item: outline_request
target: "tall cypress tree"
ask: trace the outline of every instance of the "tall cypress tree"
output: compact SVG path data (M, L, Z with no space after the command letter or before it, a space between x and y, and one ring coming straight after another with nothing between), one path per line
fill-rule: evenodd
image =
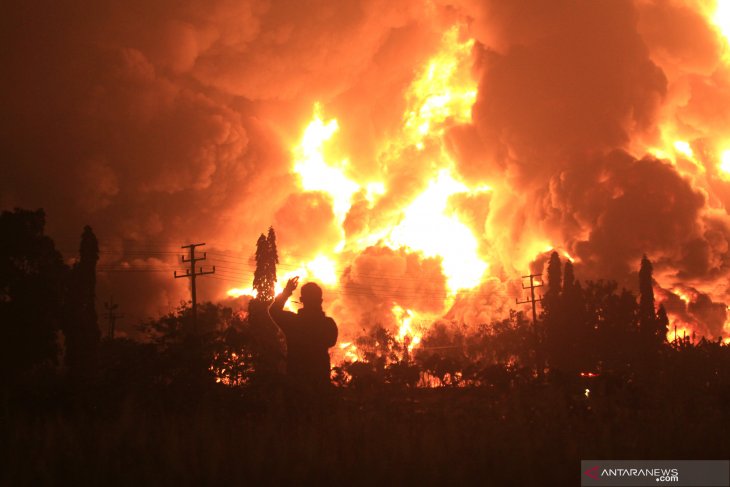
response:
M266 238L262 233L257 241L255 258L256 262L256 268L254 274L253 287L257 294L256 296L256 300L261 301L269 301L272 297L272 293L269 289L267 273L269 258L269 249Z
M656 325L657 341L662 342L665 340L668 332L669 324L669 320L667 315L666 310L663 304L661 304L658 309L657 314Z
M278 253L276 243L276 235L274 230L272 226L270 226L267 237L267 243L269 247L270 251L271 259L274 265L273 268L273 279L275 283L276 279L276 265L279 264Z
M561 312L560 311L561 306L560 299L562 283L561 284L562 270L562 263L557 252L552 252L547 269L547 289L542 302L544 313L546 331L549 335L551 327L559 326Z
M96 265L99 259L99 252L98 241L90 226L84 226L79 251L80 258L76 267L79 278L79 283L82 305L90 329L95 328L98 335L98 329L97 316L95 308Z
M562 265L558 253L554 251L551 255L549 262L547 271L548 283L548 289L545 297L552 295L557 296L561 293L561 283Z
M256 366L258 377L275 376L283 371L284 361L285 340L282 333L270 317L267 310L274 297L276 279L276 266L279 262L274 229L270 226L267 237L261 234L257 241L256 256L256 269L254 275L253 287L257 292L257 297L249 302L249 321L252 326L259 360Z
M640 293L639 310L639 326L642 336L648 340L656 334L656 317L655 304L653 290L653 279L652 275L653 269L652 265L645 254L641 261L641 265L639 273L639 289Z
M257 292L257 300L263 302L270 302L274 299L276 278L276 266L278 263L278 254L276 246L276 237L273 227L270 227L267 237L261 234L257 242L256 259L256 269L254 274L253 287Z
M569 369L574 372L589 371L595 369L596 359L593 355L593 348L595 331L587 321L585 301L581 285L576 279L572 262L568 260L564 265L563 284L561 299L565 328L565 338L569 343L565 357Z
M96 267L99 257L98 241L91 228L87 225L83 231L79 251L79 260L72 268L69 280L67 310L65 324L63 331L66 338L66 361L71 373L75 375L84 375L92 371L97 355L100 333L95 305Z
M557 252L552 252L547 269L547 290L542 301L544 312L543 316L544 332L544 344L547 357L551 369L565 369L564 359L567 340L561 298L561 286L562 264Z
M574 290L576 285L574 269L572 262L568 260L565 264L564 268L563 279L563 294L567 295L571 294Z

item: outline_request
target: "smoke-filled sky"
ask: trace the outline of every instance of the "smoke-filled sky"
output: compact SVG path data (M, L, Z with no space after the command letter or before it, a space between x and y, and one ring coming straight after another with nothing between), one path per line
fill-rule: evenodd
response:
M252 255L258 235L273 224L278 236L282 273L304 274L324 284L328 310L347 332L373 325L442 317L473 323L504 317L520 293L520 275L541 269L550 248L574 260L578 279L607 278L635 290L639 260L645 252L654 263L657 295L678 327L714 337L730 335L727 319L730 224L730 59L728 2L676 0L507 1L334 1L159 0L39 2L31 0L6 7L2 16L3 50L0 208L45 208L48 232L68 257L73 257L84 224L91 224L101 243L99 301L111 294L132 319L167 311L187 297L187 282L171 278L183 243L204 242L217 274L200 280L201 299L223 299L230 288L251 288Z

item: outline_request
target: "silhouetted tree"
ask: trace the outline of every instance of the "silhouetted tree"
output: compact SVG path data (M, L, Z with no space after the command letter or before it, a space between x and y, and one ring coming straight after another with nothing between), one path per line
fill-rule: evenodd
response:
M546 298L553 297L557 298L561 294L562 280L562 264L557 252L553 251L550 258L547 271L548 281L547 279L548 288L545 296Z
M399 362L403 352L401 343L385 328L381 326L374 326L368 333L357 338L355 343L361 355L360 360L351 363L347 362L343 365L344 370L350 377L349 385L358 388L370 388L384 384L388 377L387 372L388 366Z
M258 376L263 377L268 376L272 378L277 377L283 372L285 351L285 340L281 331L271 319L268 312L268 308L275 296L276 266L279 262L274 229L270 226L267 237L261 234L256 244L256 269L254 274L253 287L257 293L256 297L248 303L249 321L252 327L256 350L261 359L258 363Z
M664 323L660 323L655 306L653 290L652 264L645 255L642 258L639 276L640 302L639 303L639 326L644 345L649 348L658 348L666 339L668 320ZM663 316L666 318L666 311Z
M617 286L616 282L600 280L596 282L588 281L584 293L585 297L587 325L594 330L595 341L590 348L601 369L605 371L624 372L628 369L633 358L637 336L637 309L636 298L631 292L624 289L621 293L617 293Z
M161 350L178 344L184 343L187 336L185 332L189 327L192 320L192 311L190 302L183 302L174 310L158 318L149 320L141 324L140 328L147 336L148 340L158 345ZM209 302L200 303L198 311L199 326L201 337L206 337L220 330L222 321L220 305L215 305Z
M663 342L666 338L668 331L669 325L669 321L666 310L663 304L661 304L657 312L657 322L656 320L657 328L657 332L660 336Z
M65 317L63 326L66 348L66 363L71 373L75 375L83 375L92 371L97 358L98 347L100 339L100 333L95 305L96 266L99 258L98 241L91 228L87 225L83 231L79 251L79 259L74 265L70 273Z
M276 235L274 229L270 226L267 236L267 242L269 247L270 257L273 262L273 281L276 282L276 265L279 264L278 253L276 241Z
M565 328L565 336L569 343L569 350L565 355L564 360L567 369L573 372L589 371L595 369L597 360L593 351L595 347L595 330L593 325L587 321L585 300L581 284L575 279L573 263L567 260L564 267L563 286L561 297Z
M422 349L416 348L415 361L425 372L438 379L441 385L455 386L460 384L464 377L464 373L472 361L467 354L465 330L453 325L450 326L444 323L435 323L423 338L422 343Z
M580 282L576 280L573 271L573 266L572 262L566 262L563 278L563 307L565 311L565 320L573 345L573 354L578 371L587 372L595 370L598 359L595 352L596 344L596 331L587 320L585 296Z
M269 303L273 300L275 294L276 272L276 266L278 263L278 254L276 246L276 237L272 226L268 232L268 237L261 234L257 242L256 257L256 269L254 274L253 287L257 292L256 300Z
M253 341L250 324L241 314L219 304L204 302L198 308L199 342L193 349L185 331L192 319L192 311L189 303L183 303L175 310L159 318L149 320L141 325L142 331L146 333L150 342L154 344L158 357L156 374L163 383L178 382L201 385L205 383L210 384L217 380L233 385L241 385L248 382L252 378L254 371L258 372L258 356L253 349Z
M641 265L639 273L639 289L640 293L639 312L639 324L643 334L647 334L652 333L655 326L656 317L654 305L653 282L652 274L653 270L652 265L645 254L641 261Z
M562 264L557 252L552 252L547 269L547 290L542 300L543 309L542 320L545 332L544 345L548 362L551 368L563 368L563 362L569 342L565 323L561 296L562 278Z
M8 384L18 379L20 373L42 363L55 363L58 355L57 332L60 328L59 319L63 297L64 281L67 270L51 239L44 235L45 215L43 210L32 211L16 209L12 212L3 211L0 215L0 382Z
M569 259L565 264L564 268L563 279L563 290L566 295L574 291L577 284L574 273L574 268L572 263Z
M547 333L546 340L550 369L575 378L579 372L595 370L598 360L595 350L595 332L597 324L589 319L583 290L580 284L575 278L572 262L566 261L561 282L561 262L557 253L553 251L548 268L548 289L543 301L545 311L544 315ZM605 300L605 295L613 293L613 288L601 289L593 282L590 297ZM597 319L601 316L598 310L609 304L593 302L592 307L594 311L593 319Z

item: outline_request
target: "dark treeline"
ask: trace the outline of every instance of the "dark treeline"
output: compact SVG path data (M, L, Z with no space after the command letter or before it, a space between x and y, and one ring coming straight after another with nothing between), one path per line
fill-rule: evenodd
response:
M14 448L7 454L0 484L63 484L68 482L101 484L160 483L204 484L230 481L275 484L305 481L402 484L481 480L484 485L563 485L576 483L580 458L728 458L730 425L730 348L719 340L667 340L668 314L654 303L651 262L642 258L637 296L609 281L579 281L570 262L563 263L555 252L549 262L542 311L536 324L517 311L504 319L474 327L445 322L434 323L414 348L383 327L373 326L356 341L358 360L337 363L332 372L333 393L314 402L292 393L283 375L286 352L281 334L265 312L274 295L278 257L274 229L257 240L255 286L257 293L245 312L214 303L199 304L195 328L189 302L167 315L137 324L146 341L101 338L95 307L97 240L89 226L81 232L78 258L67 265L44 232L44 211L17 210L0 214L0 360L2 383L0 434Z
M79 379L97 367L100 334L97 320L95 291L96 281L96 266L99 256L98 242L90 227L85 227L81 236L78 259L71 265L66 265L51 239L44 235L45 217L43 210L33 211L16 210L15 212L3 212L0 216L0 322L2 323L0 341L0 371L6 384L11 384L31 373L45 374L49 365L65 366L70 376Z

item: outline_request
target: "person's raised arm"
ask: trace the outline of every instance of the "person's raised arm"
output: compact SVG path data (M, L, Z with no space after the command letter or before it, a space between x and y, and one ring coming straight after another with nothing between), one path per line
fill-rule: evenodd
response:
M289 279L283 291L278 295L276 297L272 303L269 308L269 313L272 318L276 319L277 315L281 315L284 311L283 309L288 299L296 288L298 284L298 277L294 277Z

